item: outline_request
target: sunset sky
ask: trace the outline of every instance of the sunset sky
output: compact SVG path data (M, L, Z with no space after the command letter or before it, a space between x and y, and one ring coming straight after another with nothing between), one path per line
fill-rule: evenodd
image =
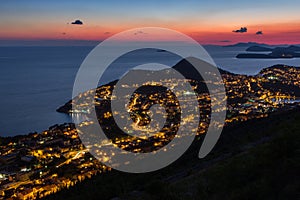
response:
M1 2L0 11L0 40L5 41L29 40L103 40L111 35L128 29L149 26L161 27L173 29L189 35L198 41L203 44L219 44L223 45L241 42L256 42L272 44L300 44L300 16L299 12L300 4L300 0L255 0L247 1L223 0L205 1L197 0L177 1L161 0L145 1L139 0L121 1L60 1L56 0L48 1L37 1L31 0L23 1L11 0ZM241 27L247 27L247 32L233 32L233 30L240 30ZM83 21L83 25L72 24L76 20ZM262 34L255 34L262 30Z

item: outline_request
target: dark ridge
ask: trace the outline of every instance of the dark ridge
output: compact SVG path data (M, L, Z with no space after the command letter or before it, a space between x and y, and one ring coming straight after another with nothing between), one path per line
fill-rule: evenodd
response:
M279 69L283 70L287 71L286 70L291 68L298 69L299 69L299 67L291 66L289 66L281 64L276 64L278 65L273 65L273 66L262 69L259 73L260 74L262 74L267 71Z
M300 47L298 46L292 45L286 48L288 49L288 50L297 52L300 51Z
M263 59L273 59L275 58L271 56L266 54L262 54L248 53L243 53L239 54L235 57L238 58L248 58Z
M248 47L256 45L257 46L270 46L268 45L263 43L249 42L247 43L239 43L231 45L223 46L226 47Z
M246 51L257 52L262 52L271 51L274 49L262 46L251 46L250 48L249 46L246 50Z
M205 83L204 82L202 77L194 67L185 59L183 59L174 66L173 65L173 69L177 70L180 73L187 79L194 80L196 80L199 87L199 91L207 91L207 87ZM285 73L289 73L285 70L296 67L294 67L282 65L274 65L274 66L266 68L262 70L256 75L261 76L263 76L267 71L268 73L269 74L275 74L276 69L284 69ZM60 107L55 111L59 112L69 114L69 112L72 108L72 101L70 100L64 105ZM239 76L237 75L239 74L234 74L222 69L218 68L219 71L221 75ZM288 88L283 84L277 81L276 86L277 87L281 89L281 90L289 92ZM108 83L102 86L111 86L113 87L118 81L119 80L115 80L113 81ZM291 90L300 95L300 92L298 88L293 87ZM265 87L268 88L273 88L275 84L266 84ZM162 73L166 73L166 70L161 70L160 72ZM101 86L97 87L100 88ZM283 76L283 74L280 75Z
M300 57L300 47L296 46L292 45L294 46L284 47L277 47L273 49L259 46L255 46L249 47L246 51L262 52L265 51L272 51L272 52L268 54L252 53L242 53L237 55L236 58L248 58L267 59L272 59L283 58L287 59L292 58L296 58Z

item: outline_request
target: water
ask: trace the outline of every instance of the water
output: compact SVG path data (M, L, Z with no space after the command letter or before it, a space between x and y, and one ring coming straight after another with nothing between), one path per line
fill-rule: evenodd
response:
M65 114L57 113L55 110L66 102L71 98L73 83L78 69L83 60L93 47L0 47L0 90L1 94L0 103L0 136L11 136L21 134L25 134L35 131L39 132L46 129L50 126L58 123L71 122L71 118ZM276 59L272 60L254 59L236 59L235 56L239 53L243 52L245 48L207 46L207 50L215 60L216 64L222 68L231 72L245 74L257 74L262 68L278 64L284 64L300 66L300 59ZM101 83L116 79L121 75L129 68L138 64L156 61L171 66L178 62L179 58L166 52L158 52L154 50L147 50L146 52L137 52L138 58L133 55L126 56L115 63L102 79Z
M90 51L91 47L6 47L0 47L0 90L1 94L0 103L0 136L7 136L21 134L26 134L33 131L41 131L46 129L50 126L57 123L70 122L71 119L66 115L60 114L55 111L58 106L63 104L71 98L72 85L78 68L83 60L86 54Z
M236 73L239 74L254 75L258 73L264 68L272 66L278 64L282 64L294 66L300 66L300 58L286 59L239 59L235 58L237 54L242 53L250 53L245 51L246 47L231 47L211 46L204 47L212 57L217 65L219 67L230 72ZM264 52L267 53L271 53L269 52Z

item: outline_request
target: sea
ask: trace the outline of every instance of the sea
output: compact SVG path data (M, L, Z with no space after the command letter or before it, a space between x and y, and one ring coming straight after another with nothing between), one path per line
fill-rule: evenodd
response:
M72 90L77 71L89 52L95 47L91 46L21 46L2 46L0 49L0 130L0 136L8 136L23 135L32 132L40 132L53 125L72 121L71 117L65 114L56 112L56 109L66 103L72 96ZM246 47L226 47L209 45L204 47L213 59L217 66L223 69L234 73L241 74L254 75L264 68L277 64L283 64L295 66L300 66L300 58L288 59L238 59L234 57L238 54L245 52ZM127 70L140 64L156 61L168 66L173 66L181 59L177 56L170 53L153 49L149 49L129 54L115 61L103 75L98 84L102 84L116 79L123 75Z

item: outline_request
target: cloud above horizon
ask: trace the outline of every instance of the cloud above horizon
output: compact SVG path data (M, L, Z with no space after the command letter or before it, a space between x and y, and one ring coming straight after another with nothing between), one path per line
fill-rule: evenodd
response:
M147 34L147 33L142 31L138 31L134 33L134 35L143 34Z
M256 35L263 35L263 32L262 31L258 31L257 30Z
M233 30L232 32L237 33L246 33L247 31L247 27L241 27L241 28L237 30Z
M231 40L230 40L221 40L217 42L227 43L232 42Z
M71 24L78 25L83 25L83 22L80 20L76 20L73 22L71 22Z

